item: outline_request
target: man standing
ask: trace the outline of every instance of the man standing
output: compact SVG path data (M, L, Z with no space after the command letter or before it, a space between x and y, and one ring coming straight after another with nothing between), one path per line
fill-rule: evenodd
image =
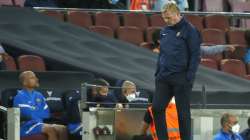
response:
M223 115L221 119L221 123L222 129L215 135L214 140L243 140L241 136L239 135L240 125L238 123L237 117L235 115L227 113L223 114Z
M156 130L158 140L168 140L167 129L167 123L165 115L165 110L173 96L175 96L178 115L179 127L182 140L191 140L191 125L190 102L190 94L195 76L200 60L200 52L201 38L199 33L197 29L180 16L180 11L177 5L173 3L169 3L164 6L162 12L163 20L167 23L167 27L163 28L160 34L160 53L158 58L156 74L156 92L153 99L153 104L152 108Z

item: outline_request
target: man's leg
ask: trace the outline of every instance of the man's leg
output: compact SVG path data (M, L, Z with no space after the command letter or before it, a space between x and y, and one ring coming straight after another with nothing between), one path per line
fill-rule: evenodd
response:
M191 89L191 84L187 83L186 84L180 85L175 86L174 89L174 94L176 102L177 112L178 112L179 126L181 138L181 140L190 140L191 138L191 121L190 104L190 97Z
M60 140L68 140L68 134L66 126L62 125L53 124L52 126L56 131L58 135L59 139Z
M156 91L153 98L153 103L152 107L154 119L156 131L158 139L159 140L166 140L168 139L167 132L166 115L165 111L168 104L173 96L172 91L170 87L167 83L162 81L157 81L156 79Z
M48 136L48 140L59 140L57 136L57 133L55 129L49 124L44 124L43 127L42 132Z

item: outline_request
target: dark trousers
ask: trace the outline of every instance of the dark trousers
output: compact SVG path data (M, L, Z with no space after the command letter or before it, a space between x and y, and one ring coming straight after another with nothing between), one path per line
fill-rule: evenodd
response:
M176 73L167 77L166 80L156 80L156 92L153 99L153 112L155 125L157 134L158 140L168 140L167 129L165 111L166 108L173 96L175 97L176 104L178 115L181 140L190 140L191 138L191 123L190 102L190 94L192 87L191 83L186 80L186 73Z

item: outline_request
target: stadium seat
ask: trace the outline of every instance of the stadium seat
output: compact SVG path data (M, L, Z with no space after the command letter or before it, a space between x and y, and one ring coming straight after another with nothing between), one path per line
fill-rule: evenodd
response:
M112 28L105 26L92 26L88 28L90 29L90 30L97 33L101 34L108 37L114 38L114 30L113 32Z
M207 59L209 58L205 59L201 59L201 63L200 64L207 67L218 70L218 66L216 61L212 59Z
M245 46L247 44L245 38L245 31L241 30L230 30L227 32L228 42L230 44L238 44L242 46Z
M11 56L9 56L7 60L4 60L4 62L6 66L6 70L11 71L16 71L17 69L17 68L14 58Z
M47 140L47 136L43 134L36 134L38 135L34 135L23 137L21 137L21 140Z
M151 43L154 41L152 39L152 35L156 30L160 30L162 28L160 27L148 27L146 30L146 38L147 42Z
M200 31L204 29L203 18L203 17L196 15L185 15L185 18L191 23Z
M6 5L10 6L8 5L13 5L13 1L11 0L0 0L0 6L8 6Z
M226 33L221 30L217 29L204 29L203 31L202 29L201 35L202 33L203 43L214 44L226 44L225 34Z
M246 53L246 48L241 46L237 46L239 47L235 47L235 51L233 52L227 51L223 54L225 54L225 58L234 59L243 60L244 57Z
M140 28L134 27L119 27L117 33L117 35L118 39L129 42L138 46L143 42L144 42L144 39L142 30L138 29Z
M54 18L61 21L64 21L64 14L58 11L43 11L42 13L46 15Z
M25 0L13 0L15 1L15 5L18 6L23 7L24 5Z
M45 63L43 59L44 58L38 57L40 56L30 55L22 55L18 57L18 61L19 69L22 71L30 70L38 72L42 72L47 70L46 69Z
M126 13L123 15L124 25L125 26L133 26L137 27L142 30L143 30L148 27L148 20L146 15L142 13Z
M224 0L203 0L203 11L216 12L220 12L224 11Z
M225 59L221 61L220 66L221 71L229 73L237 76L244 77L246 76L246 69L245 65L241 60L231 59Z
M97 12L95 15L95 25L98 26L105 26L109 27L115 31L116 31L116 30L120 25L119 18L117 14L116 13L106 12Z
M228 31L230 27L229 23L229 19L225 16L221 15L208 15L210 16L206 16L205 19L205 24L206 28L212 28L219 29L223 31Z
M71 23L82 27L87 28L93 25L93 22L91 18L91 15L86 12L74 11L70 11L67 16L67 21Z
M161 27L166 26L166 24L161 15L159 14L153 14L155 15L151 15L150 18L150 25L152 26Z

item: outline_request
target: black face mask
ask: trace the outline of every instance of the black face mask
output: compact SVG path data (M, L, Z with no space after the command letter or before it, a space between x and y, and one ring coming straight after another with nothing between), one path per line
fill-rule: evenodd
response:
M107 96L103 95L97 94L95 98L95 102L102 102L106 100L107 98Z

